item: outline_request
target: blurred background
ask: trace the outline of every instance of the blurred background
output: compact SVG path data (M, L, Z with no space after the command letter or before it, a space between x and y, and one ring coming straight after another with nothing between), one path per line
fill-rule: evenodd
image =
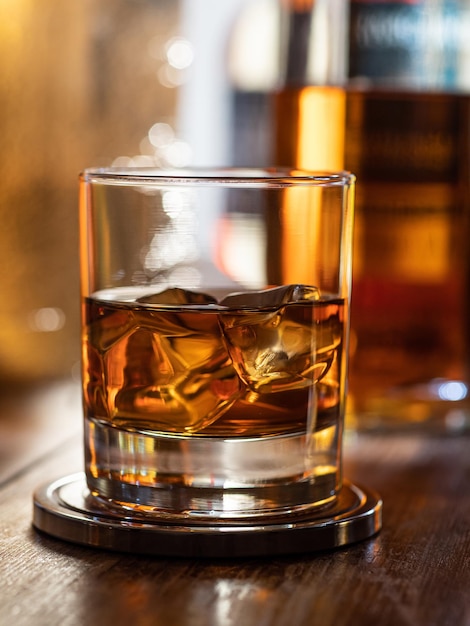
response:
M233 75L247 67L252 74L246 78L265 92L277 83L278 63L274 3L231 0L222 3L215 0L86 0L76 3L58 3L52 0L2 0L0 7L0 158L2 181L0 189L0 295L0 383L77 375L79 352L78 248L77 229L77 175L84 167L112 165L149 165L170 166L228 164L233 163L230 112L232 96L229 87ZM259 145L260 157L266 162L267 152L264 139L259 142L249 136L250 144ZM241 58L230 60L231 48L238 47ZM248 153L253 164L259 156L244 149L242 155ZM258 29L265 19L270 21L263 33ZM247 31L238 42L238 29ZM257 54L262 65L256 67Z
M181 5L173 0L86 0L82 2L58 3L51 0L5 0L0 3L0 137L0 157L2 181L0 188L0 263L2 270L0 274L0 379L4 382L77 375L79 354L78 246L77 229L77 179L79 171L88 166L107 165L154 151L162 163L178 164L187 158L184 144L179 145L175 125L179 86L182 80L184 50L178 52ZM154 146L150 145L149 131L154 128Z
M0 7L0 167L2 182L0 189L0 298L0 383L77 375L79 352L78 246L77 231L77 177L82 168L103 165L156 165L176 167L192 164L230 164L228 65L229 43L246 0L232 0L222 3L215 0L85 0L74 3L58 3L53 0L2 0ZM266 80L274 84L275 63ZM271 53L264 56L272 62Z
M468 248L470 132L470 3L466 0L369 1L349 0L86 0L68 3L51 0L1 0L0 5L0 170L2 178L0 189L0 386L79 376L79 322L77 176L85 167L115 165L295 165L312 168L347 168L358 174L352 342L351 351L352 411L374 418L385 415L419 422L451 402L455 429L468 426L469 264Z

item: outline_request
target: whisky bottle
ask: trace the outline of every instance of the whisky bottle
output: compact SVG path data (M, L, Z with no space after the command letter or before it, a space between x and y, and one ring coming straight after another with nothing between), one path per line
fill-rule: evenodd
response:
M469 211L470 99L465 82L464 31L469 19L460 2L355 2L350 5L349 82L346 110L345 167L354 171L358 179L357 187L351 322L350 411L358 425L366 428L407 427L423 423L453 430L465 429L469 423L468 383L468 273L469 262L468 233Z

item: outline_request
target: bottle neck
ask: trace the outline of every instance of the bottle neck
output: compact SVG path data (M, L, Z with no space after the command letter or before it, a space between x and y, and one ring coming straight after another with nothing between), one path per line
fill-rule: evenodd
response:
M297 0L286 0L283 5L281 41L281 57L284 61L283 74L283 86L297 86L320 85L341 86L345 85L347 76L348 32L348 0L320 0L301 2Z

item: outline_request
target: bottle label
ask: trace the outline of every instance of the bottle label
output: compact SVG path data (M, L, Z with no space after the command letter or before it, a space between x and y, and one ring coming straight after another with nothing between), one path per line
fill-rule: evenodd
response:
M448 0L441 2L431 2L423 0L394 1L352 0L350 10L350 78L354 80L364 79L376 86L390 85L417 88L428 88L447 89L464 87L466 70L464 50L470 47L468 34L470 11L459 0Z
M457 184L466 174L464 170L468 157L468 149L465 139L468 133L469 117L469 98L463 95L378 91L349 91L347 99L346 165L363 181L442 183Z

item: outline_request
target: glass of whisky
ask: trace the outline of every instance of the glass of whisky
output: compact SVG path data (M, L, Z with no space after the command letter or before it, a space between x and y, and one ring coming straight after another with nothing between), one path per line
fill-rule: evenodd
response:
M340 450L345 394L350 280L353 177L347 174L318 175L286 170L227 170L179 173L131 170L86 170L81 177L81 278L83 321L83 393L87 484L91 492L111 506L124 507L150 515L155 511L173 521L183 518L231 519L278 515L332 504L341 486Z
M80 180L82 348L85 472L59 481L36 494L35 525L49 533L83 543L145 553L209 556L296 552L338 546L370 536L380 528L381 500L342 479L342 439L347 373L354 176L346 172L318 173L287 169L226 169L213 170L85 169Z

